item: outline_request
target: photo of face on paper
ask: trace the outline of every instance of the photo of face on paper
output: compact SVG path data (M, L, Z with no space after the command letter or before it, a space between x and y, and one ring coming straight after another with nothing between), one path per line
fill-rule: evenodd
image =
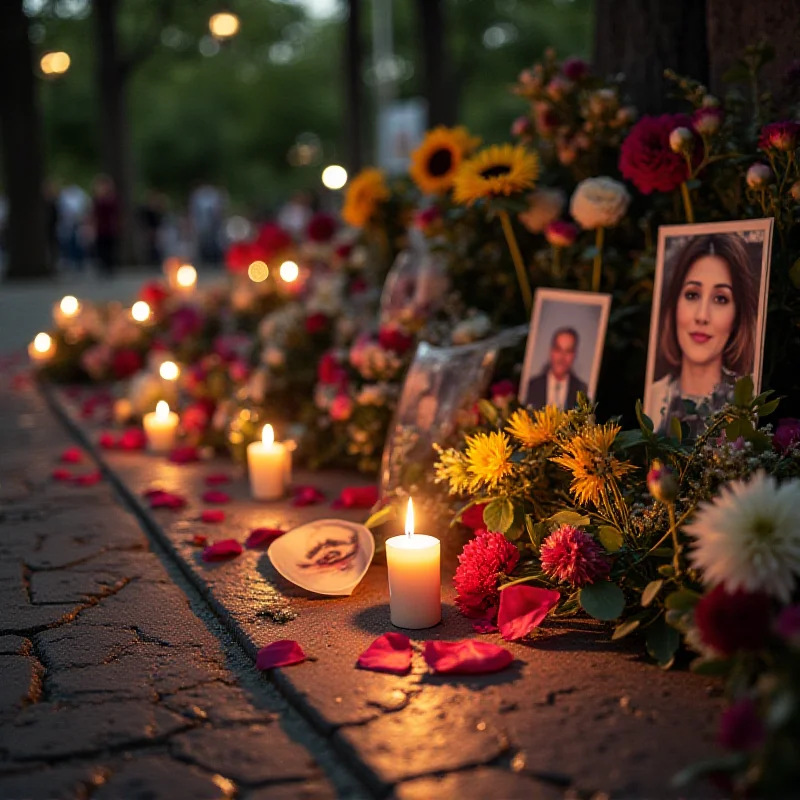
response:
M579 392L593 398L596 389L602 357L611 300L611 295L565 290L539 289L536 294L520 385L519 399L522 404L538 408L551 405L563 410L576 406Z
M704 430L706 419L732 401L734 384L740 377L753 376L755 388L759 390L773 219L764 219L697 225L660 227L644 403L644 410L658 433L670 434L673 418L688 425L690 437L695 438Z

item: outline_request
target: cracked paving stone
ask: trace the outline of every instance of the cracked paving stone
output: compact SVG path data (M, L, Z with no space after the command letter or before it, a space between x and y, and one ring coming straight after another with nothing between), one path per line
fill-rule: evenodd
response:
M292 741L277 723L267 725L256 725L223 729L199 728L175 737L170 742L171 751L178 758L189 761L208 770L222 774L239 784L250 785L317 778L318 771L305 748Z
M3 607L3 616L0 622L0 632L4 633L27 634L62 624L74 618L81 609L80 605L59 605L40 606L22 605L7 606Z
M0 655L24 655L30 652L31 646L30 640L24 637L13 635L0 636Z
M91 572L58 571L34 572L30 577L30 588L32 603L57 603L82 602L90 598L101 597L116 586L123 578L116 574L105 572L96 569Z
M564 788L559 788L508 770L487 767L471 770L455 772L441 777L426 777L408 781L395 787L394 797L398 800L426 800L445 797L453 798L462 797L473 800L559 800L564 797Z
M0 726L0 750L4 750L12 761L50 760L72 756L87 755L110 748L121 748L160 740L187 727L186 719L150 703L125 700L83 705L77 708L58 707L52 704L28 706L12 722Z
M176 712L192 718L208 720L213 724L272 722L278 718L276 714L253 705L253 700L239 687L218 682L214 682L180 690L162 698L162 705Z
M88 797L92 788L104 780L104 769L94 766L68 766L48 767L44 765L36 765L32 771L12 774L7 776L0 776L0 796L5 800L74 800Z
M313 781L304 783L286 783L262 787L254 790L243 796L243 800L334 800L336 793L330 784L319 781Z
M101 664L119 655L139 640L134 630L123 628L117 628L81 623L44 631L36 635L35 639L40 656L48 669L56 670Z
M33 657L22 655L5 655L0 657L0 715L20 709L29 703L36 702L41 692L41 681L44 670L40 664Z

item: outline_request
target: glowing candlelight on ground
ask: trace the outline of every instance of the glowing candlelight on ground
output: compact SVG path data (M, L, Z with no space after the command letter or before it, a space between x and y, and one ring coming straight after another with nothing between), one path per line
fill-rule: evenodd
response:
M299 266L293 261L287 260L281 264L279 273L282 280L287 283L291 283L298 279L299 273Z
M177 286L183 289L191 289L195 287L197 280L197 270L190 264L184 264L179 267L175 274L175 279Z
M291 480L291 453L285 444L274 440L274 431L271 424L266 424L262 431L262 442L252 442L247 448L247 458L251 492L254 498L260 500L276 500L281 498L285 493L287 487Z
M404 535L393 537L386 541L386 551L390 598L390 612L392 624L399 628L416 629L428 628L440 623L441 617L440 541L434 537L415 533L415 527L413 503L409 497Z
M80 308L80 304L76 297L67 294L60 302L60 309L62 314L66 317L72 317L76 315Z
M172 361L163 361L159 368L159 373L162 379L169 381L176 381L180 375L180 369L176 363Z
M145 322L150 318L151 312L149 304L144 301L136 301L131 308L131 315L134 320L138 322Z
M168 403L162 400L157 403L155 411L145 415L143 422L150 452L166 452L174 448L179 420L177 413L170 411Z
M28 348L29 355L33 361L43 362L49 360L55 352L55 346L51 337L46 333L40 331L36 336Z

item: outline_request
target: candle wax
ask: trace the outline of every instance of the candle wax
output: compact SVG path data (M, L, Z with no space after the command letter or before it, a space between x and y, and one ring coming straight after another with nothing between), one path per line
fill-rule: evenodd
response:
M392 624L399 628L418 629L431 627L441 622L440 541L432 536L415 534L392 537L386 541L386 551L390 597L390 611Z

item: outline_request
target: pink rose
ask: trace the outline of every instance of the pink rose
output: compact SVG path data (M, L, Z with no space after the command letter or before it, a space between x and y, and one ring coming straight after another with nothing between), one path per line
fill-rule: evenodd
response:
M317 378L320 383L328 386L345 384L347 380L347 375L346 371L333 353L329 351L322 356L319 362L317 370Z
M348 394L340 393L332 400L329 409L330 417L335 421L339 422L348 420L352 414L353 408L353 401Z

